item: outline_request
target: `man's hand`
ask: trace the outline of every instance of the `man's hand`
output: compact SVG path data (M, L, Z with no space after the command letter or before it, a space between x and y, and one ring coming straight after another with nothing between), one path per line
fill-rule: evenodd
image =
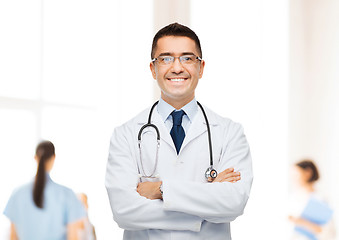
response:
M160 190L160 185L162 184L161 180L160 182L142 182L138 184L137 191L140 195L152 200L155 199L162 199L162 196Z
M240 172L236 172L235 173L234 168L229 168L220 173L218 173L218 175L214 180L213 182L229 182L234 183L240 180L241 179Z

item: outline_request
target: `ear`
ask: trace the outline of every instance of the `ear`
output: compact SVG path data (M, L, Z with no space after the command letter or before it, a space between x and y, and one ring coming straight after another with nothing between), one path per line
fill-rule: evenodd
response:
M205 61L203 60L201 60L199 74L199 79L202 78L204 70L205 65Z
M152 73L153 78L156 80L156 71L155 67L154 62L151 62L150 65L150 69Z
M37 163L39 162L39 160L37 156L38 155L34 155L34 158Z

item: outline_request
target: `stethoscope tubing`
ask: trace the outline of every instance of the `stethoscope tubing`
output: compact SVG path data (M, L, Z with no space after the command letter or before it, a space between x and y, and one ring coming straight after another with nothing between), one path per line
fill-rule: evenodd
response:
M151 119L153 111L155 107L158 103L160 101L156 101L151 108L149 115L147 124L143 125L139 131L138 135L138 139L139 143L141 140L141 136L144 129L148 127L151 127L155 129L157 133L157 140L160 140L160 133L157 127L153 124L151 124Z
M201 104L197 101L197 103L201 109L205 119L207 127L208 137L209 145L210 161L210 165L212 169L213 167L213 157L211 136L210 128L207 116L204 110L204 109Z
M158 103L160 101L156 101L151 108L148 118L148 122L140 128L138 135L138 144L140 156L140 158L142 170L146 178L153 178L153 176L157 168L158 160L158 152L160 145L160 134L159 130L156 125L152 124L151 121L153 111L155 107ZM155 166L151 174L152 175L147 175L144 170L141 151L141 137L143 130L148 127L150 127L155 129L157 136L157 146L156 157ZM214 179L217 175L217 171L213 168L213 155L212 148L211 133L208 119L204 109L201 104L197 101L198 106L199 106L202 111L206 123L208 135L209 148L210 158L210 166L205 173L207 180L208 178L207 174ZM210 174L213 173L213 175Z

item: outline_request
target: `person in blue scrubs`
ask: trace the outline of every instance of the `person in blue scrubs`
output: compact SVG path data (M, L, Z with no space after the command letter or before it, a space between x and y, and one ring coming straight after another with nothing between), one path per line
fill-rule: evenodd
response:
M313 160L305 159L294 164L293 172L295 191L291 198L291 202L290 206L291 214L288 219L292 223L293 229L291 233L290 240L327 240L336 239L336 235L335 224L333 216L333 210L330 205L327 197L323 189L321 189L317 186L320 176L318 168Z
M38 164L36 176L34 181L22 186L14 191L11 196L3 213L8 217L11 222L11 240L17 239L24 240L77 240L78 228L81 222L86 216L86 212L83 206L71 189L56 183L50 178L49 173L53 166L55 159L55 149L53 143L49 141L43 141L37 146L35 158Z

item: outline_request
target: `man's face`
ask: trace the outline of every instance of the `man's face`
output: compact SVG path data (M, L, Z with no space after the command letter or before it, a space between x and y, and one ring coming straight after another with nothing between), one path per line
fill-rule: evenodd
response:
M179 58L175 58L174 62L169 64L161 64L159 61L151 62L150 66L154 80L156 79L161 90L161 97L167 102L172 105L184 105L193 100L195 91L198 81L202 76L205 63L203 60L197 60L192 64L180 63ZM179 57L185 55L193 55L198 56L198 52L194 41L188 37L166 36L166 37L159 38L154 56L156 59L160 56L168 56Z

